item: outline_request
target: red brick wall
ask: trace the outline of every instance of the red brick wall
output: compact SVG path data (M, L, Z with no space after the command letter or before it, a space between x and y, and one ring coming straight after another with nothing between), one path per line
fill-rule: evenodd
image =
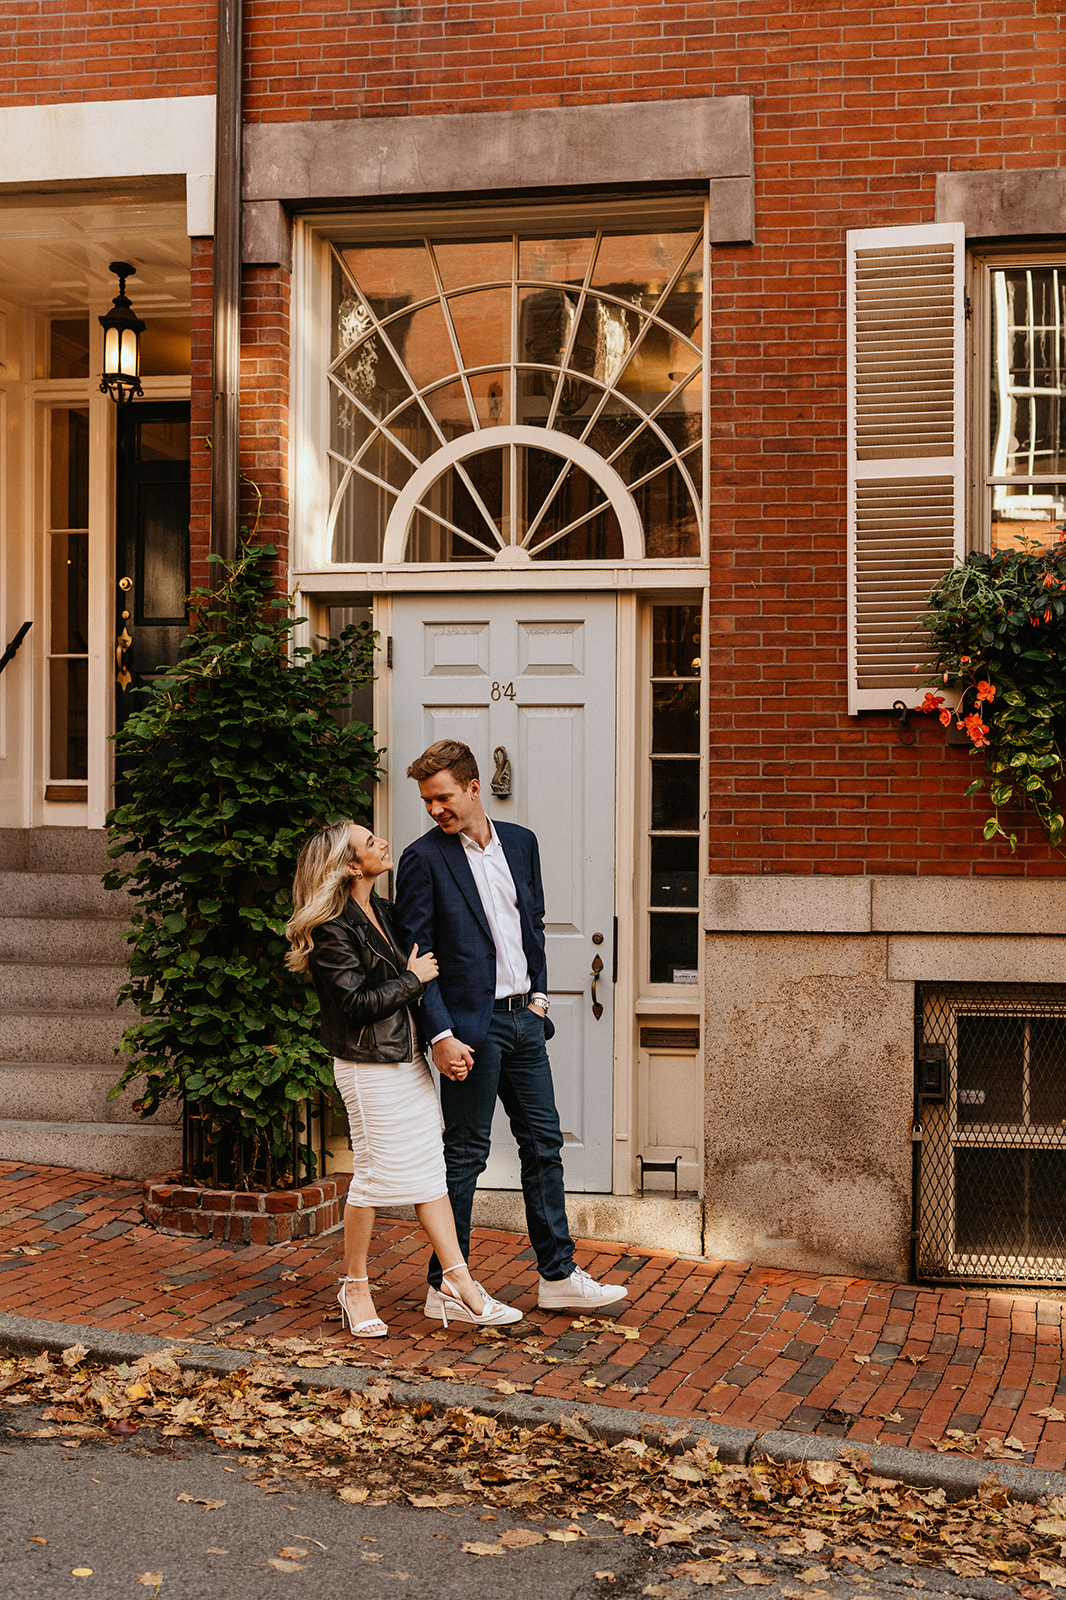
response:
M735 872L1058 873L1062 868L1024 828L1017 856L978 840L982 803L961 798L975 764L921 717L918 744L904 747L888 715L846 716L845 648L843 232L848 228L931 221L937 172L1057 165L1063 148L1063 12L1066 0L953 0L812 7L807 0L697 0L577 8L570 0L470 0L466 4L354 7L345 0L246 0L246 110L249 121L416 115L741 93L754 97L758 243L714 252L712 409L711 868ZM6 100L200 91L211 68L214 7L99 8L15 3ZM265 491L263 532L284 534L287 511L287 286L259 268L245 279L243 467ZM60 72L60 91L38 75L61 47L86 70ZM204 37L199 47L180 45L180 19ZM197 528L204 529L202 462L197 464Z
M5 0L0 12L0 106L211 93L214 85L215 4L208 0L171 0L171 4L145 5L137 0L105 6L98 0Z

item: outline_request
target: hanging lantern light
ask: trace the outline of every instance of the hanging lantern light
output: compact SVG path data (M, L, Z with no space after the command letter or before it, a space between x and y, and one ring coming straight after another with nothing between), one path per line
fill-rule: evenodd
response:
M135 315L125 292L126 279L136 273L135 266L125 262L112 262L108 269L119 277L119 293L114 299L110 310L98 318L104 330L104 368L100 385L101 391L109 394L117 404L122 405L143 394L140 378L140 336L146 324Z

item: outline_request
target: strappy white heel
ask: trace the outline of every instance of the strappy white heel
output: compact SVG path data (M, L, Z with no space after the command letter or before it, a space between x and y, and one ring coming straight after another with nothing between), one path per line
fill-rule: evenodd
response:
M386 1324L378 1317L367 1319L357 1323L353 1322L345 1301L345 1289L348 1283L369 1283L369 1277L356 1278L347 1276L338 1280L341 1286L337 1296L342 1318L342 1331L345 1325L353 1335L364 1338L384 1337L388 1331Z
M450 1317L454 1323L465 1323L481 1326L505 1326L522 1320L523 1314L519 1309L501 1303L488 1294L480 1283L475 1282L475 1287L484 1300L481 1313L473 1312L455 1288L447 1280L447 1271L457 1270L454 1265L444 1271L439 1293L441 1318L446 1329Z

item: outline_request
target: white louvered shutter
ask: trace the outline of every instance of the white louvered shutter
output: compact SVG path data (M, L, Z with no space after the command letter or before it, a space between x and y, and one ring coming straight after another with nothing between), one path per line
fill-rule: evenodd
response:
M932 584L964 555L965 503L964 447L965 231L962 223L853 231L848 233L848 518L849 712L889 708L897 699L914 706L923 699L930 655L925 633L914 624Z

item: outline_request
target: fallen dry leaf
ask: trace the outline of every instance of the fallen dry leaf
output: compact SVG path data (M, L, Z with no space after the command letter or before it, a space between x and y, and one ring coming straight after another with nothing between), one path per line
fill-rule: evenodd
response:
M531 1529L517 1528L506 1530L500 1535L499 1544L507 1548L520 1548L535 1545L545 1541L546 1536Z
M309 1552L306 1548L286 1546L280 1549L278 1553L279 1557L291 1560L298 1560L308 1556Z
M268 1559L266 1564L275 1570L282 1572L288 1572L305 1570L304 1564L296 1561L276 1557Z
M508 1552L502 1544L491 1544L480 1541L464 1541L461 1546L462 1552L472 1554L478 1557L491 1556L503 1556Z
M163 1581L163 1572L147 1572L136 1574L136 1581L140 1586L156 1588L157 1592Z
M685 1577L696 1586L710 1586L725 1582L728 1576L717 1561L704 1559L683 1563L668 1570L673 1575L680 1575Z

